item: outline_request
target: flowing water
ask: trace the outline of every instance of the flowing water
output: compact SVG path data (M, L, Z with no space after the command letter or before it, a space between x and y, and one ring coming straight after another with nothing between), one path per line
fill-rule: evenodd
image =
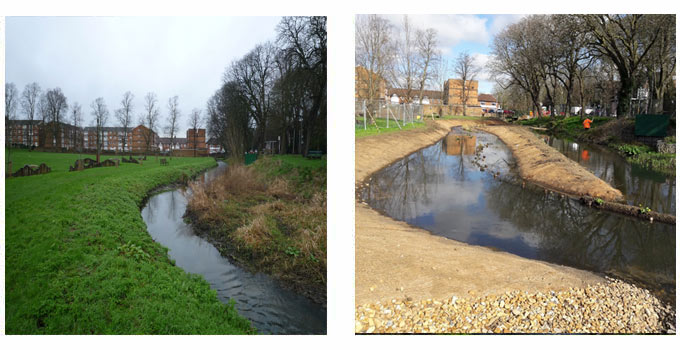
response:
M149 198L148 202L142 211L142 216L153 239L169 249L169 256L176 261L176 265L188 272L202 275L216 291L219 299L225 303L233 299L239 314L251 320L259 333L272 334L326 334L326 310L321 306L312 302L306 298L283 288L270 277L260 273L252 274L233 264L221 255L215 247L203 238L195 235L190 225L184 223L183 218L186 209L187 199L180 189L157 194ZM226 169L226 164L220 163L218 167L205 172L203 179L209 181Z
M623 157L604 147L596 145L582 144L549 136L540 136L551 146L589 170L597 176L622 192L628 204L636 206L642 205L656 211L675 215L676 208L675 177L668 177L658 172L644 168L638 165L628 163Z
M509 252L517 255L607 274L630 281L650 289L667 301L675 299L675 226L650 222L582 206L579 202L524 183L518 177L511 152L496 136L487 133L456 130L434 145L409 155L374 174L359 195L365 201L374 208L389 216L448 238ZM638 187L640 180L630 180ZM624 176L636 176L631 171ZM668 208L674 212L674 204ZM662 186L661 191L670 191Z

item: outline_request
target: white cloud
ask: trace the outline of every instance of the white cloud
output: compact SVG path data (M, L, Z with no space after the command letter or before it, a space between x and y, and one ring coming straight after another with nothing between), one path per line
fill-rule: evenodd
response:
M513 15L494 15L489 28L490 37L493 37L509 25L517 22L527 15L521 14L515 14Z
M487 19L472 15L409 15L409 19L415 28L423 29L432 28L437 31L439 43L442 50L446 51L464 41L468 41L482 44L487 43L490 37L486 27ZM404 15L383 15L383 17L388 19L398 29L402 28Z

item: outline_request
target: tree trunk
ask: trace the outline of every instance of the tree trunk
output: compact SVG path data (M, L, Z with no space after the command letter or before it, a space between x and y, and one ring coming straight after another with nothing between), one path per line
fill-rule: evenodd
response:
M621 75L621 86L617 94L618 99L617 108L617 118L628 117L631 110L630 100L632 95L633 85L632 79L626 75Z

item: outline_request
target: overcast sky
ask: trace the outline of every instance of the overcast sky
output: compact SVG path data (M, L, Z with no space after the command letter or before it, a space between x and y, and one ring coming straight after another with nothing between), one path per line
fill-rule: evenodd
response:
M459 53L466 50L475 56L477 63L483 67L489 59L490 45L494 36L508 25L518 21L525 15L409 15L409 20L414 27L422 29L433 28L437 31L439 43L444 57L451 65ZM493 83L489 78L488 73L484 70L479 77L479 93L492 93ZM383 15L394 25L399 29L403 24L404 15Z
M98 97L103 97L110 113L108 126L117 126L113 111L119 108L123 93L129 90L135 95L135 124L143 110L143 99L147 92L156 92L160 106L162 127L166 124L168 98L178 95L181 112L180 135L184 135L188 126L188 114L194 107L205 111L206 102L219 87L226 67L234 60L240 58L257 44L276 38L276 27L280 17L67 17L6 17L6 82L15 84L20 93L28 83L37 82L43 90L60 87L70 103L77 102L82 105L85 124L90 125L93 119L89 105Z

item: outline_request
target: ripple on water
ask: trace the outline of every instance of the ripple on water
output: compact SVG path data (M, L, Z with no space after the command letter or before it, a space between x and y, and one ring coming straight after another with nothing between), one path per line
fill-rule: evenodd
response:
M187 200L179 190L173 190L152 196L142 211L142 216L153 239L168 248L170 258L175 260L176 265L188 272L202 275L217 292L219 299L225 303L233 299L239 314L251 320L259 332L269 334L326 334L326 309L301 296L280 287L278 283L264 274L252 274L234 265L221 255L215 247L207 241L193 234L191 227L184 223L182 217L186 209ZM222 165L206 173L205 178L213 178L215 172L223 171L226 166Z

